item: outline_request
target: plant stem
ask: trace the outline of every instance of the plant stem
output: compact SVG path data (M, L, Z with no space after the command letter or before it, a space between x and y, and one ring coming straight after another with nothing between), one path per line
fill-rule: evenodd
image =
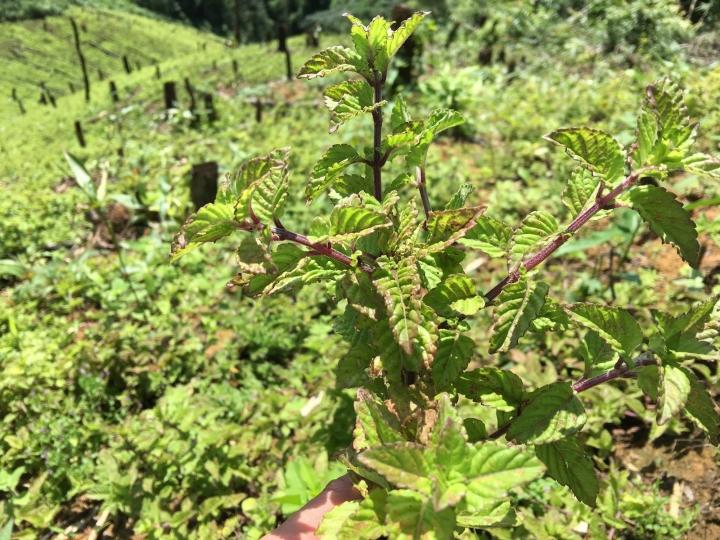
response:
M293 232L278 224L279 225L269 227L274 239L279 240L291 241L309 248L313 252L319 255L323 255L348 266L353 266L353 260L345 254L333 248L329 244L313 243L307 236ZM238 225L238 228L251 232L266 227L263 223L255 222L254 224L246 223ZM368 263L360 261L359 266L365 272L371 273L375 270Z
M382 201L382 182L381 171L383 164L383 158L381 150L382 142L382 126L383 120L381 107L377 106L372 110L372 115L374 127L373 160L374 195L378 201ZM374 94L374 103L376 105L382 101L382 86L383 78L381 72L375 71L373 80Z
M634 369L637 368L657 364L652 352L640 354L636 359L632 368L627 365L622 365L597 376L585 379L581 379L572 385L572 388L575 393L580 393L599 385L619 378L628 377L635 374ZM487 436L490 439L497 439L506 433L517 416L501 426L494 432Z
M431 211L431 207L426 187L426 181L425 170L424 166L417 166L416 169L416 181L420 194L424 211L426 217L425 222L427 225L427 220Z
M598 196L593 204L575 217L565 230L550 241L539 251L522 263L525 269L529 271L543 262L548 258L561 246L566 242L599 211L612 207L616 198L635 184L639 177L639 172L634 172L628 176L607 194L602 196ZM492 302L503 290L506 286L517 281L520 275L520 269L516 268L485 294L486 303Z
M618 378L621 378L633 373L633 369L640 367L657 364L651 352L637 357L633 367L623 364L612 369L605 373L589 378L580 380L572 385L573 389L576 393L580 393L598 385Z

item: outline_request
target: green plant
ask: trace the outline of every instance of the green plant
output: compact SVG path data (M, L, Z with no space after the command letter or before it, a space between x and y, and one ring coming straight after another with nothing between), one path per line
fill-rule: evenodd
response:
M589 303L566 304L548 296L549 285L538 278L536 269L590 221L611 215L617 207L631 206L663 241L671 243L691 266L697 266L701 250L690 214L665 187L681 170L718 177L720 161L692 151L697 126L688 118L682 90L668 78L649 86L638 118L636 141L625 150L611 135L589 127L553 130L545 139L563 148L578 164L565 189L566 225L545 211L532 212L515 228L483 214L484 208L464 206L471 189L464 185L441 210L433 209L427 193L426 160L430 144L439 133L463 122L456 112L440 108L422 120L412 120L401 96L396 98L385 134L383 84L389 61L426 15L418 12L392 32L389 22L377 16L367 27L350 15L353 48L331 47L310 58L298 75L306 80L346 71L360 76L324 89L333 129L356 116L372 115L373 143L362 150L344 143L330 147L313 168L305 192L309 202L326 192L334 203L331 213L314 219L308 236L288 230L281 221L289 190L287 148L250 160L228 177L214 202L202 208L180 229L173 246L173 258L238 231L252 232L238 246L239 271L232 283L252 295L267 295L316 282L331 283L344 310L334 327L351 345L336 369L341 386L360 386L355 403L357 418L352 447L342 459L355 476L365 500L341 505L328 514L319 532L327 538L451 538L456 530L503 526L512 522L511 490L545 474L570 488L579 500L594 507L599 484L581 435L587 416L579 394L598 385L634 376L643 392L657 403L657 424L665 424L682 412L717 442L720 428L713 401L692 368L698 359L712 359L712 344L702 332L718 300L714 296L677 314L653 311L651 324L643 330L640 315L622 308ZM585 370L575 383L559 380L531 389L516 374L492 365L465 371L479 350L501 355L514 348L525 334L581 331ZM506 277L481 295L461 264L466 251L475 249L493 258L508 258ZM494 310L492 330L481 345L469 337L472 316L487 308ZM393 160L402 160L406 171L384 185L383 168ZM458 400L469 400L486 411L482 418L462 413ZM415 188L419 192L422 215L411 195Z

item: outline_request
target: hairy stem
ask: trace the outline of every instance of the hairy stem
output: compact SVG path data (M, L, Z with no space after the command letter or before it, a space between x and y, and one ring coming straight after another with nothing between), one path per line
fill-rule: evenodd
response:
M425 215L425 223L427 223L427 220L431 211L431 207L426 187L426 181L425 170L424 166L417 166L416 169L416 183L419 190Z
M378 201L382 201L382 178L381 173L383 164L382 145L382 127L383 119L381 107L377 107L372 110L372 115L374 127L373 162L374 195ZM374 74L373 84L374 92L374 104L379 104L382 100L382 89L383 77L381 73L376 71Z
M539 251L527 259L523 264L524 268L529 271L543 262L548 258L561 246L565 243L584 225L596 214L601 210L612 207L617 197L633 186L637 182L639 175L637 171L628 176L614 188L605 195L598 196L593 204L575 217L565 230L551 240ZM520 269L516 268L485 294L486 301L491 302L501 293L506 286L517 281L520 275Z

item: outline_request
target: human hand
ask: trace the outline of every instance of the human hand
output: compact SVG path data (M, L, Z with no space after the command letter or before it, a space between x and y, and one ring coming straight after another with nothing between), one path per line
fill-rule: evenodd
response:
M325 514L337 506L347 501L362 499L361 494L354 488L350 476L347 474L330 482L320 494L310 501L276 529L264 536L261 540L317 540L318 538L315 533Z

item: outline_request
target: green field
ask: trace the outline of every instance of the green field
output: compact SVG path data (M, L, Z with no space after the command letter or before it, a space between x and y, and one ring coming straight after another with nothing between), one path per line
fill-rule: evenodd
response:
M305 205L304 185L316 161L331 143L370 144L370 118L354 121L330 135L321 92L331 81L287 81L284 56L273 42L234 47L228 39L136 11L73 6L61 15L36 20L0 23L0 419L0 538L260 538L346 470L334 458L354 442L356 380L347 375L346 345L335 331L342 309L334 299L334 286L321 283L267 298L253 298L225 285L234 275L239 238L229 238L170 263L171 240L192 210L189 188L192 165L215 161L223 177L249 158L278 147L290 146L290 197L283 224L307 231L313 218L330 208L330 197ZM695 26L665 2L637 2L652 25L619 3L597 18L579 9L568 20L540 11L526 18L517 16L528 2L498 3L494 38L466 23L453 42L449 20L426 25L408 105L418 117L439 106L459 109L467 123L439 139L429 154L427 169L430 198L444 205L464 182L472 186L469 203L488 205L487 215L516 225L532 210L566 213L560 196L573 163L541 136L562 126L587 125L614 133L623 145L632 141L644 86L668 74L688 88L689 115L699 119L698 148L720 154L720 28ZM680 418L656 427L654 406L634 383L618 382L582 394L588 416L583 434L600 475L597 509L586 506L554 480L544 477L513 493L514 522L506 527L466 533L462 538L709 538L720 529L720 455L693 424ZM561 301L627 306L643 324L652 320L651 308L680 312L685 305L720 293L720 182L688 173L673 180L673 189L697 222L703 253L698 269L691 269L628 209L596 223L563 247L565 259L547 261L543 275ZM509 353L490 353L485 344L476 349L470 367L498 366L517 373L533 388L581 373L581 336L573 328L559 335L527 334ZM507 273L507 262L476 251L468 254L462 265L482 292ZM73 178L64 151L83 163L95 184L108 186L104 208L115 218L104 222ZM69 17L76 19L90 75L91 99L86 103ZM717 353L710 353L696 369L715 400L720 396ZM289 40L294 72L317 50L298 35ZM470 334L483 345L493 317L486 309L474 316ZM720 345L720 315L716 307L702 339ZM162 83L176 82L177 107L165 111ZM322 34L320 48L349 42L348 37ZM39 103L42 82L56 105ZM388 179L403 171L400 161L389 163ZM112 101L108 81L115 81L120 101ZM267 101L258 123L254 101ZM211 96L216 119L206 107L202 95ZM75 123L82 125L85 147L76 138ZM133 72L126 74L121 57L128 57ZM473 6L459 1L458 16ZM194 111L185 79L194 92Z

